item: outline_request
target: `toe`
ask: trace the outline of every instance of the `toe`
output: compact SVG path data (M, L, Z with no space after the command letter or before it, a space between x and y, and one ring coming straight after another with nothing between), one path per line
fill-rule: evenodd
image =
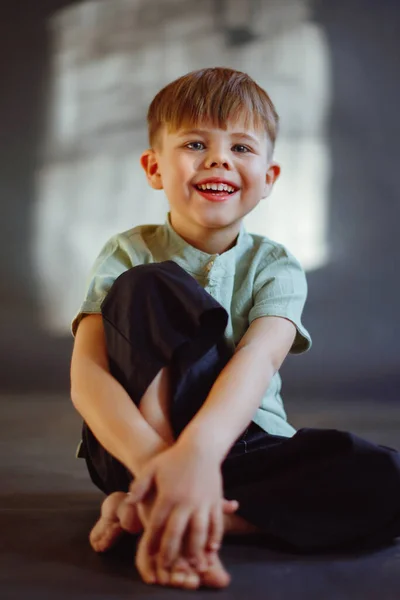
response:
M153 559L147 552L147 541L145 535L143 535L139 542L137 549L135 560L135 564L138 570L140 575L145 583L152 584L156 583L157 581L155 574L156 572L156 567Z
M121 526L127 532L132 534L136 534L140 532L143 528L140 520L138 514L136 506L132 505L122 502L118 508L118 515Z
M178 571L176 571L171 574L171 577L170 582L172 586L179 587L183 587L183 585L185 581L186 576L184 572Z
M170 585L177 587L181 587L181 588L185 587L185 581L187 576L193 573L193 569L189 565L187 560L183 557L179 557L173 565L172 570L170 576Z
M186 589L197 589L200 585L200 576L193 572L185 575L185 579L182 586Z
M89 536L89 540L92 547L96 552L104 552L112 547L121 536L124 533L118 523L98 522L91 532Z
M209 568L202 576L202 584L208 587L221 588L227 587L230 583L231 579L229 575L223 566L217 554L215 554L211 564Z
M162 568L157 568L157 582L161 585L165 586L169 584L170 582L170 574L166 569Z
M107 497L103 502L101 508L101 516L109 521L113 521L118 520L117 512L118 508L121 504L125 498L126 494L122 492L114 492Z

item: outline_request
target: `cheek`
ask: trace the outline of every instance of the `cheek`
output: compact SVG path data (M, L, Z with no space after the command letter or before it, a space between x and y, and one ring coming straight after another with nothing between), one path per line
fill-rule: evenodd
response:
M249 184L254 190L257 194L261 194L265 192L266 186L266 167L264 163L260 164L260 163L252 164L252 168L248 170L247 176L248 178Z
M175 185L180 185L188 183L193 178L194 172L192 161L188 160L186 157L182 157L172 164L167 172L169 173L169 179L174 182Z
M246 179L251 180L259 179L261 175L266 172L264 161L261 160L257 157L248 157L247 160L243 160L240 168L241 176Z
M252 192L252 194L259 195L264 192L265 186L265 173L255 168L247 169L245 174L242 180L244 180L246 189Z
M190 197L193 192L191 181L192 178L190 174L182 165L178 166L176 165L173 167L166 171L167 175L164 180L164 189L168 197L176 202L180 199L185 201Z

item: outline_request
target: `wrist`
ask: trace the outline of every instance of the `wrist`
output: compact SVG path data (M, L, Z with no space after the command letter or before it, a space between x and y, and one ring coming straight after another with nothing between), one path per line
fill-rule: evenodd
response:
M140 472L147 464L150 460L170 447L162 438L157 435L157 437L152 437L152 439L146 438L140 448L140 451L137 450L137 441L134 448L129 448L125 465L134 476L138 476Z
M197 455L207 455L213 462L219 466L221 466L224 459L229 449L226 450L220 440L216 444L215 437L205 434L203 435L201 431L186 430L186 428L177 440L176 445L179 448L185 453L189 453Z

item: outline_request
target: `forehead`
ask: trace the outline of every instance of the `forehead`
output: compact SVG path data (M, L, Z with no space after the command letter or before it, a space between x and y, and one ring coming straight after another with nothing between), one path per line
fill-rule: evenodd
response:
M226 136L235 136L245 138L253 139L260 142L265 142L268 136L264 127L260 127L249 119L242 118L240 119L230 120L223 123L214 122L207 120L200 120L196 122L184 122L178 126L168 125L164 128L164 135L168 136L179 137L192 134L203 135L216 135L220 134Z

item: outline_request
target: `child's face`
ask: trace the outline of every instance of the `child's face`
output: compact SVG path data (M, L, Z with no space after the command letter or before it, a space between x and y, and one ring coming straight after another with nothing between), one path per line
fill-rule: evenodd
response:
M142 164L146 171L149 182L155 189L164 189L170 205L172 223L179 233L227 228L239 230L241 221L264 197L268 196L279 173L279 167L269 159L270 143L265 132L251 128L245 128L242 122L227 123L226 130L205 124L195 130L186 129L170 132L165 128L160 134L160 149L149 150L142 155ZM206 189L213 185L218 185L219 190Z

